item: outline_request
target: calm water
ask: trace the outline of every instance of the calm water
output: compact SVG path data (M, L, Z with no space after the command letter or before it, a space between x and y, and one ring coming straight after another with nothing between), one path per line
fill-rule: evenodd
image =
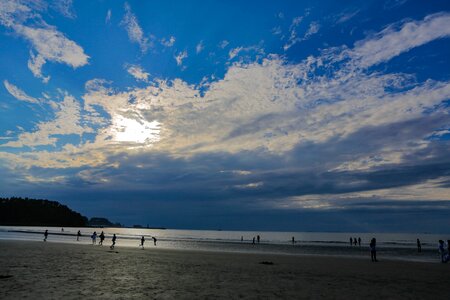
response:
M446 240L450 239L450 235L423 234L363 233L337 233L315 232L268 232L234 231L180 230L169 229L165 230L138 228L82 228L66 227L63 232L60 227L38 227L0 226L0 239L27 240L42 241L45 229L49 230L48 242L55 242L92 244L91 235L95 230L99 235L102 230L106 236L104 245L110 245L113 232L117 235L116 247L138 247L142 234L146 237L146 247L154 247L150 237L154 236L158 239L157 248L197 250L211 251L270 253L297 255L317 254L315 255L338 255L364 257L369 256L368 244L373 236L377 239L378 253L379 259L383 258L422 261L432 261L439 262L439 257L437 251L437 241L441 239ZM362 241L361 246L349 246L349 237L361 237ZM417 237L422 241L422 253L417 253L416 242ZM260 244L252 245L252 239L258 235L262 238ZM79 242L75 241L78 230L83 234ZM292 244L292 237L295 237L295 244ZM242 236L244 241L240 242Z

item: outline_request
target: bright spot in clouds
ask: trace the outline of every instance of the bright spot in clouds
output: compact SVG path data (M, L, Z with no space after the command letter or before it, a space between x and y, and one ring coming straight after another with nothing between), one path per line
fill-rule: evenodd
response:
M140 119L141 120L131 119L127 118L120 115L113 116L112 123L111 133L114 140L118 142L129 142L133 143L144 144L148 146L159 141L160 139L160 124L157 120L150 122Z

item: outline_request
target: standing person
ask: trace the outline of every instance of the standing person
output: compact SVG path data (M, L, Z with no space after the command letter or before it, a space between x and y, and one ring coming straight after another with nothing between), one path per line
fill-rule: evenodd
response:
M255 244L255 237L253 237L252 244Z
M350 240L350 246L354 245L353 244L353 240L351 236L349 240Z
M372 239L369 246L370 246L371 256L372 263L373 262L377 262L376 253L376 240L377 239L373 238Z
M243 242L243 236L241 236L241 242Z
M295 239L296 238L292 237L292 242L293 246L295 243Z
M92 244L96 244L96 242L97 234L95 230L91 237L92 239Z
M144 245L145 239L143 235L141 238L141 242L140 247L142 247L142 249L144 249Z
M153 236L152 238L154 242L154 246L156 246L157 239L155 239L157 238Z
M102 247L103 243L103 242L105 238L104 232L102 231L100 235L99 234L100 240L99 245L101 245Z
M110 249L114 249L116 241L117 237L116 239L116 234L113 234L112 241L112 246L111 244Z
M259 245L260 241L260 237L261 236L257 235L257 242Z
M45 230L44 235L44 240L42 241L46 242L48 235L48 230Z
M79 241L79 239L81 236L81 232L82 231L78 230L77 235L77 241Z
M417 237L417 247L418 253L421 253L421 243L419 239Z
M356 247L357 243L357 240L355 236L354 240L354 244Z
M361 239L362 238L358 237L358 244L360 248L361 246Z

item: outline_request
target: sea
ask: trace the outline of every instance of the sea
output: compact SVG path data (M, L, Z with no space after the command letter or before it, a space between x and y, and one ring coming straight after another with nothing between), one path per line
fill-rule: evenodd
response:
M424 262L440 262L438 250L438 240L450 240L450 234L436 234L422 233L418 234L401 233L312 232L229 231L205 230L150 229L144 228L132 228L48 227L0 226L0 240L43 241L45 229L49 234L47 242L55 243L92 244L91 237L94 231L99 235L102 230L106 236L103 247L110 246L113 233L117 235L116 248L125 247L139 247L141 237L145 236L145 248L157 247L165 249L184 250L270 254L297 255L348 256L364 259L370 259L369 243L372 238L377 238L377 259L402 260ZM350 238L361 238L361 245L350 245ZM417 238L421 240L422 250L419 254L417 247ZM78 242L76 236L79 229L82 235ZM156 237L156 247L151 237ZM99 239L97 236L97 244L92 246L98 246ZM257 243L257 236L261 238ZM255 244L252 243L255 236Z

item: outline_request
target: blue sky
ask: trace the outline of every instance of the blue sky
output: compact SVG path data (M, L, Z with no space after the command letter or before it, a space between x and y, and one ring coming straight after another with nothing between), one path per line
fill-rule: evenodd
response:
M89 216L102 216L130 225L137 223L179 228L345 231L394 231L447 232L450 203L450 60L450 5L444 1L262 1L133 1L5 0L0 3L0 146L1 196L27 196L57 200Z

